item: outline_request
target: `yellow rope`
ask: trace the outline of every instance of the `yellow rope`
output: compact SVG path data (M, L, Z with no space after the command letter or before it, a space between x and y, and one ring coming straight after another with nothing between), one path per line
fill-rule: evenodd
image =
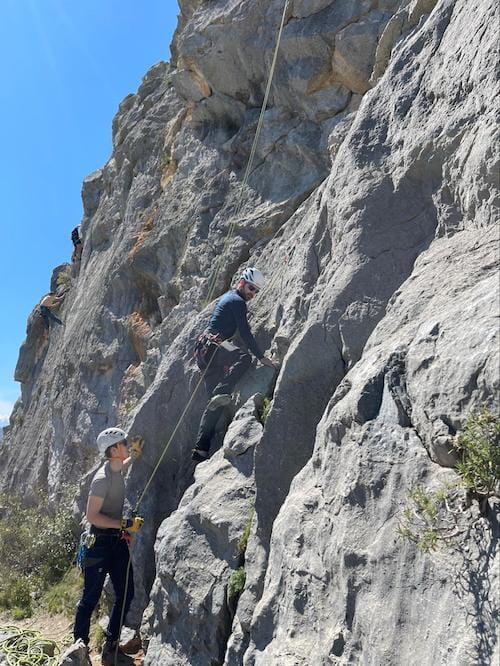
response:
M0 655L3 655L8 666L56 666L58 662L59 648L55 641L45 638L40 632L31 630L24 629L14 626L0 626L0 633L6 634L6 638L0 639Z

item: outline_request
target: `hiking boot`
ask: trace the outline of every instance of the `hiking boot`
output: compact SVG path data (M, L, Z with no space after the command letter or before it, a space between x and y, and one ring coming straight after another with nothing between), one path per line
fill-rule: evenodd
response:
M123 653L119 647L116 651L117 644L116 642L106 641L103 647L101 657L101 662L102 666L133 666L134 662L133 658Z
M212 397L209 401L207 405L207 410L213 411L223 406L227 406L231 402L232 398L231 394L218 394Z
M195 448L194 448L192 452L192 460L197 461L195 462L200 462L204 461L208 459L209 455L208 451L205 451L201 449Z

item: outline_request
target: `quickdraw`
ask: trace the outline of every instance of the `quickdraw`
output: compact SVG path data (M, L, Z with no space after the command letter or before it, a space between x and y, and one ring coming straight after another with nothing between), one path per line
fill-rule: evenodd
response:
M92 534L88 529L81 534L80 538L79 545L76 557L76 565L80 570L83 573L84 568L88 550L95 544L96 538L95 534Z

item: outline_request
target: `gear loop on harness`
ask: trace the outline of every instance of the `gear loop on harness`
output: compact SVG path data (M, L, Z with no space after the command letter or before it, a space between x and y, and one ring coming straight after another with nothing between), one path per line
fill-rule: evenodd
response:
M221 343L224 341L220 334L213 334L206 329L198 338L195 344L194 351L194 355L198 368L203 371L207 369L208 365Z

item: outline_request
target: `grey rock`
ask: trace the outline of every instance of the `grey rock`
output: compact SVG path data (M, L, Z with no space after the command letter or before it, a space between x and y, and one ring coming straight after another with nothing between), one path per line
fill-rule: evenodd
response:
M228 586L231 574L244 560L237 547L252 508L253 488L253 449L232 452L232 460L224 460L221 450L208 461L197 465L194 483L186 492L176 511L158 529L155 553L159 566L143 621L142 633L149 638L145 664L189 664L193 666L222 661L226 642L231 630L231 601L228 597ZM238 413L224 441L224 451L230 449L234 441L239 441L255 428L258 433L262 428L251 411L256 412L253 398Z
M82 186L82 201L84 209L84 213L87 218L90 218L94 215L98 208L102 190L103 173L101 169L99 169L87 176L84 180Z
M375 61L369 83L373 86L383 74L389 62L393 48L403 34L407 34L417 25L419 21L433 10L437 3L437 0L409 0L411 1L401 3L401 7L390 19L386 24L378 41L376 48Z
M80 638L76 643L67 648L60 658L59 662L60 666L91 666L92 663L89 656L88 649Z
M263 397L259 394L257 394L249 399L237 413L231 423L225 436L223 448L223 454L226 459L241 455L259 442L262 436L263 427L259 420L259 411L263 406Z
M382 13L377 11L371 13L365 18L356 23L352 23L344 28L336 35L332 61L332 68L334 80L342 84L355 93L365 93L370 87L369 81L373 67L379 35L386 21L386 16Z

